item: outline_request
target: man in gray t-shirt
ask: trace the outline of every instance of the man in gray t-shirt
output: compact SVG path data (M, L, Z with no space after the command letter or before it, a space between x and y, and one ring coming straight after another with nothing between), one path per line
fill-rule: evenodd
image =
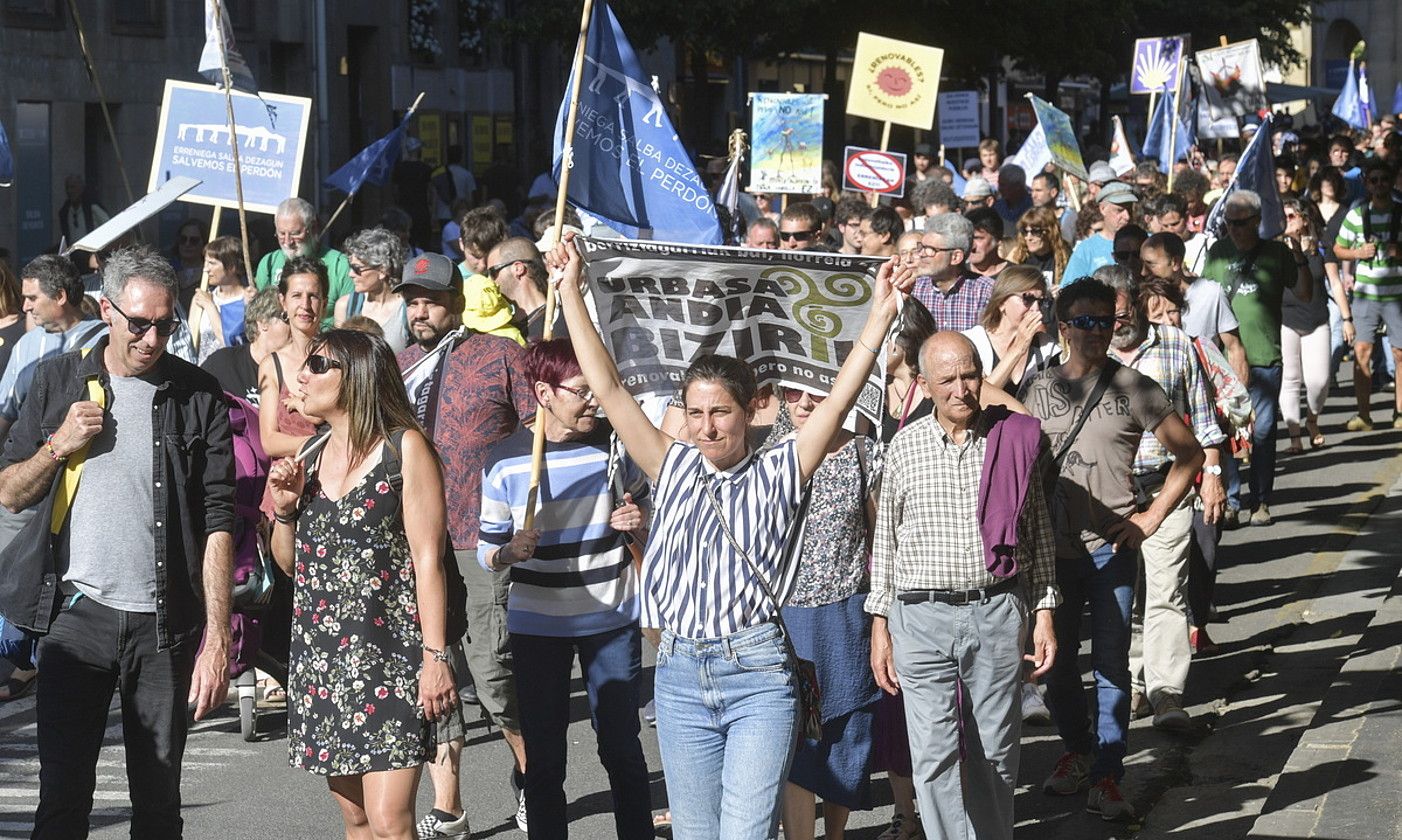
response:
M1061 338L1068 355L1062 365L1037 374L1029 384L1024 400L1031 414L1040 419L1055 458L1055 489L1049 495L1057 546L1057 582L1064 598L1054 617L1059 654L1047 676L1047 701L1067 751L1043 786L1051 794L1072 795L1091 785L1086 808L1110 820L1132 816L1132 809L1119 792L1129 719L1129 634L1137 548L1184 499L1204 458L1200 446L1157 382L1106 358L1117 319L1115 291L1090 278L1063 287L1055 306ZM1175 458L1159 494L1146 508L1136 512L1132 481L1132 463L1144 432L1152 432ZM1092 663L1097 685L1098 721L1091 721L1077 663L1082 610L1089 604L1091 618Z
M1182 314L1182 328L1190 337L1216 341L1224 353L1242 383L1248 381L1249 373L1244 347L1240 340L1238 320L1232 310L1226 291L1217 283L1187 275L1184 270L1185 244L1178 234L1162 232L1150 236L1140 248L1143 277L1171 280L1180 284L1185 297L1185 310Z

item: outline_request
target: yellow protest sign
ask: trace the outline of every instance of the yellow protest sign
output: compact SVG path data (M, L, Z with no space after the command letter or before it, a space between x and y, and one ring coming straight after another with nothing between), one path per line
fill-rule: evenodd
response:
M933 126L943 55L942 49L860 32L849 87L847 114L928 130Z

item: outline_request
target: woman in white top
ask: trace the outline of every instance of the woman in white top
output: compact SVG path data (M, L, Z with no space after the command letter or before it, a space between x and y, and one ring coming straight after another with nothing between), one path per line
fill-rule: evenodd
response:
M358 315L369 317L381 325L385 340L397 354L406 348L410 340L405 305L401 296L391 290L401 277L405 259L405 248L397 235L382 227L361 230L347 239L343 246L348 258L349 270L353 277L354 291L338 300L335 305L334 322L338 328L349 318Z
M204 249L204 270L208 279L207 288L197 290L192 299L189 316L192 327L198 334L198 363L202 364L218 349L245 343L244 318L245 307L249 296L240 240L232 236L221 236L209 242Z
M984 381L1015 395L1020 394L1022 386L1034 373L1059 362L1060 350L1054 337L1046 329L1046 313L1050 311L1052 299L1041 270L1035 266L1018 265L1007 268L998 276L978 326L964 331L979 353L984 371Z

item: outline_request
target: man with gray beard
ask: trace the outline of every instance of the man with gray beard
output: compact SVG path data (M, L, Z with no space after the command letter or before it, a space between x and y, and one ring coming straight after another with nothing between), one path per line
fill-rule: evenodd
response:
M335 306L338 300L354 290L347 255L332 248L323 247L319 236L320 223L311 204L299 197L291 197L278 204L274 219L278 248L265 255L258 264L253 283L259 291L275 284L287 260L301 255L320 259L326 267L330 284L322 326L323 330L333 327Z

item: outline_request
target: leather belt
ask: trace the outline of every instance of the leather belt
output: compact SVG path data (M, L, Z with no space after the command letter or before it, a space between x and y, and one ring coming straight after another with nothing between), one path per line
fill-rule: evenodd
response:
M956 605L966 605L987 600L993 596L1012 591L1018 587L1017 577L1005 579L983 589L959 590L915 590L898 593L896 597L901 603L910 604L932 602Z

